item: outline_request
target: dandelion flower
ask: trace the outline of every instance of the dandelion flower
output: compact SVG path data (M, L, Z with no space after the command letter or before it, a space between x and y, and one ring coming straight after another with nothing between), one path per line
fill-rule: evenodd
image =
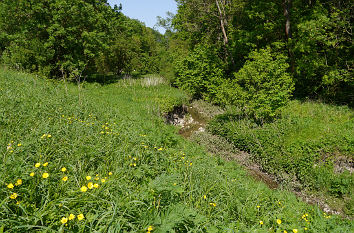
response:
M35 166L37 168L39 168L41 164L42 163L36 163Z
M98 188L99 186L99 184L95 183L94 186L94 188Z
M281 224L282 221L280 220L282 219L278 219L276 220L277 224Z
M64 217L61 219L61 223L64 224L68 222L68 218Z
M62 172L66 172L68 170L64 167L62 168L61 169Z
M33 172L31 172L30 175L32 177L36 174Z
M74 214L70 214L68 218L68 220L72 220L75 219L75 215Z
M87 185L87 186L89 189L93 189L94 185L92 182L89 182Z
M16 193L12 193L10 197L12 199L16 199L18 196L18 194Z
M7 185L7 188L12 189L14 188L14 185L11 183Z
M19 178L15 184L16 186L20 186L22 184L22 180L20 179Z
M114 173L111 172L109 172L109 176L110 176Z
M43 173L42 177L45 179L49 177L49 173L45 172L46 173Z
M261 226L262 225L265 223L262 221L259 222Z
M77 217L78 220L80 221L84 219L84 215L83 214L79 214Z
M42 165L44 167L48 166L48 162L47 162Z
M86 176L86 180L91 180L91 176Z
M87 187L86 186L82 186L80 190L82 191L80 192L86 192L87 191Z
M62 181L66 182L68 179L68 177L66 176L62 178Z

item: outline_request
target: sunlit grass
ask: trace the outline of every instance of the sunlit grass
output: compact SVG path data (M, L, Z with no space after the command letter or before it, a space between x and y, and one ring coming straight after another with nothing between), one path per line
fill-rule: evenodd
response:
M124 85L123 81L102 87L95 84L85 84L81 89L74 85L44 80L30 75L1 69L0 77L0 232L187 232L292 232L296 229L300 232L350 232L353 228L352 223L337 216L327 216L317 208L300 201L293 195L287 192L270 190L264 184L254 181L237 164L207 155L200 147L177 136L174 126L167 126L159 115L186 101L185 94L162 83L154 85Z

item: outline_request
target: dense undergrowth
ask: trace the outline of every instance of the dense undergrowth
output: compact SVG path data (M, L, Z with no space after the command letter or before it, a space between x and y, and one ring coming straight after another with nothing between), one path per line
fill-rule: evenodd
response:
M292 101L282 114L282 117L273 122L260 125L255 123L242 113L236 110L219 116L209 124L209 129L215 134L225 137L237 147L252 154L254 160L261 165L267 171L278 176L278 178L292 184L297 189L307 189L344 199L343 209L346 214L353 215L354 202L352 198L354 186L353 180L353 174L349 174L352 167L354 151L354 113L350 108L346 107L333 106L316 102L308 102Z
M289 192L269 189L263 184L253 180L237 164L207 155L201 148L177 135L175 127L165 125L159 114L186 100L187 96L163 83L143 80L122 80L114 84L103 86L93 83L80 86L44 80L32 75L1 69L0 75L0 232L275 232L352 232L354 222L325 214L316 207L302 202Z

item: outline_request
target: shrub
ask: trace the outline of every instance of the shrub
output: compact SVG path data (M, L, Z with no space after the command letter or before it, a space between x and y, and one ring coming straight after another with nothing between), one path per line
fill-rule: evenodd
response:
M287 57L281 54L274 54L269 48L251 52L249 56L249 59L245 64L238 72L234 74L235 79L230 84L234 91L231 95L231 103L242 107L246 113L252 116L256 119L270 119L280 114L282 108L288 104L292 92L294 88L293 80L287 72L289 66L286 62Z

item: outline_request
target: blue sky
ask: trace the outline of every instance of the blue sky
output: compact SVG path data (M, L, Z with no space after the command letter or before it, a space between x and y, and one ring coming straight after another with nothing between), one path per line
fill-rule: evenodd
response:
M175 0L108 0L108 1L112 7L115 4L119 5L121 3L123 8L122 12L126 15L131 18L137 19L145 23L149 27L153 28L157 22L156 17L158 16L165 17L167 10L175 14L177 10L177 6ZM161 32L164 33L164 29L160 28L156 28Z

